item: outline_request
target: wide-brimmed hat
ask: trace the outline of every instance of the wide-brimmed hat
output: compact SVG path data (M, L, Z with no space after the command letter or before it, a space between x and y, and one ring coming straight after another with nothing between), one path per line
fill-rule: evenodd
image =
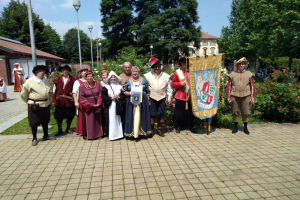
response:
M178 61L179 66L182 66L181 63L188 63L189 65L189 58L183 57L181 57Z
M121 78L113 71L111 71L108 76L109 77L103 80L105 83L109 83L109 81L111 77L111 76L115 76L117 80L118 83L121 83L122 79L123 78Z
M71 67L69 65L65 65L58 68L59 72L60 71L63 69L69 69L67 70L71 71Z
M247 59L244 57L240 59L234 64L235 67L239 64L243 62L245 62L247 66L248 62Z
M151 57L149 60L150 65L151 63L151 68L153 68L153 66L158 65L161 63L159 59L155 57Z
M36 71L41 69L46 71L46 73L49 73L48 67L47 67L44 65L37 65L37 66L33 68L32 72L34 75Z

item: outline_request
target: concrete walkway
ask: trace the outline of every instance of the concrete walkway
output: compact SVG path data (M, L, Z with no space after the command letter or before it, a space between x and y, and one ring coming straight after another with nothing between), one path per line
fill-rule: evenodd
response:
M4 102L0 102L0 111L1 115L0 120L0 134L5 130L13 125L18 122L27 117L27 104L24 103L20 96L20 92L14 92L14 86L7 86L8 93L7 94L8 98L9 99Z
M89 199L142 199L140 200L151 199L157 200L162 199L226 199L230 200L239 199L278 199L282 200L289 199L300 200L300 125L286 124L270 124L266 125L250 126L251 135L247 136L241 131L233 135L229 129L217 129L208 136L203 134L193 134L184 132L177 134L173 132L167 133L164 138L155 135L152 139L136 141L125 140L109 141L107 139L87 141L78 136L64 136L55 141L40 141L37 147L31 147L31 136L0 136L0 199L76 199L80 200Z

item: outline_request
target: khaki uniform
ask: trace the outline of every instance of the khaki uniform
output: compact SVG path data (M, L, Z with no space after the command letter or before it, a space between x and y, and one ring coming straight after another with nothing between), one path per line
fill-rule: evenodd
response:
M254 98L255 88L253 77L253 74L249 71L244 70L241 72L237 70L237 71L232 72L229 76L227 91L227 98L232 100L231 101L231 105L233 120L234 122L238 122L240 113L241 113L243 122L248 122L250 117L251 111L251 109L250 98Z

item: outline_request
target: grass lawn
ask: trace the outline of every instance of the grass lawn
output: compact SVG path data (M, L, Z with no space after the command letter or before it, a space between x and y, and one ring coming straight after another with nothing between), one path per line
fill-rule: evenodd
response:
M22 120L14 125L3 132L2 131L2 135L10 135L27 134L31 134L31 128L29 127L28 118L26 118ZM55 119L54 118L53 114L50 119L49 125L52 125L53 127L50 131L49 129L49 133L54 133L58 132L57 124ZM75 116L72 122L71 126L71 130L74 132L75 132L76 124L76 116ZM63 125L63 131L65 131L67 123L66 124L66 120L64 120ZM38 133L43 133L42 131L38 131Z

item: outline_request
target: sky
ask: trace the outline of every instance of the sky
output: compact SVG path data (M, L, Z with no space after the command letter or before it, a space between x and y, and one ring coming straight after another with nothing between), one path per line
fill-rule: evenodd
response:
M66 33L69 28L77 27L77 19L76 12L72 4L72 0L31 0L33 11L39 15L48 25L49 22L51 26L62 36ZM202 31L209 34L220 37L222 27L229 25L228 17L230 13L231 9L231 4L232 0L198 0L198 7L197 9L200 21L197 25L202 27ZM103 37L102 35L101 26L100 3L101 0L81 0L81 6L79 10L79 28L85 32L90 36L90 33L88 29L88 24L93 24L92 36L93 38L97 37ZM4 7L6 7L11 0L0 0L0 12L2 12Z

